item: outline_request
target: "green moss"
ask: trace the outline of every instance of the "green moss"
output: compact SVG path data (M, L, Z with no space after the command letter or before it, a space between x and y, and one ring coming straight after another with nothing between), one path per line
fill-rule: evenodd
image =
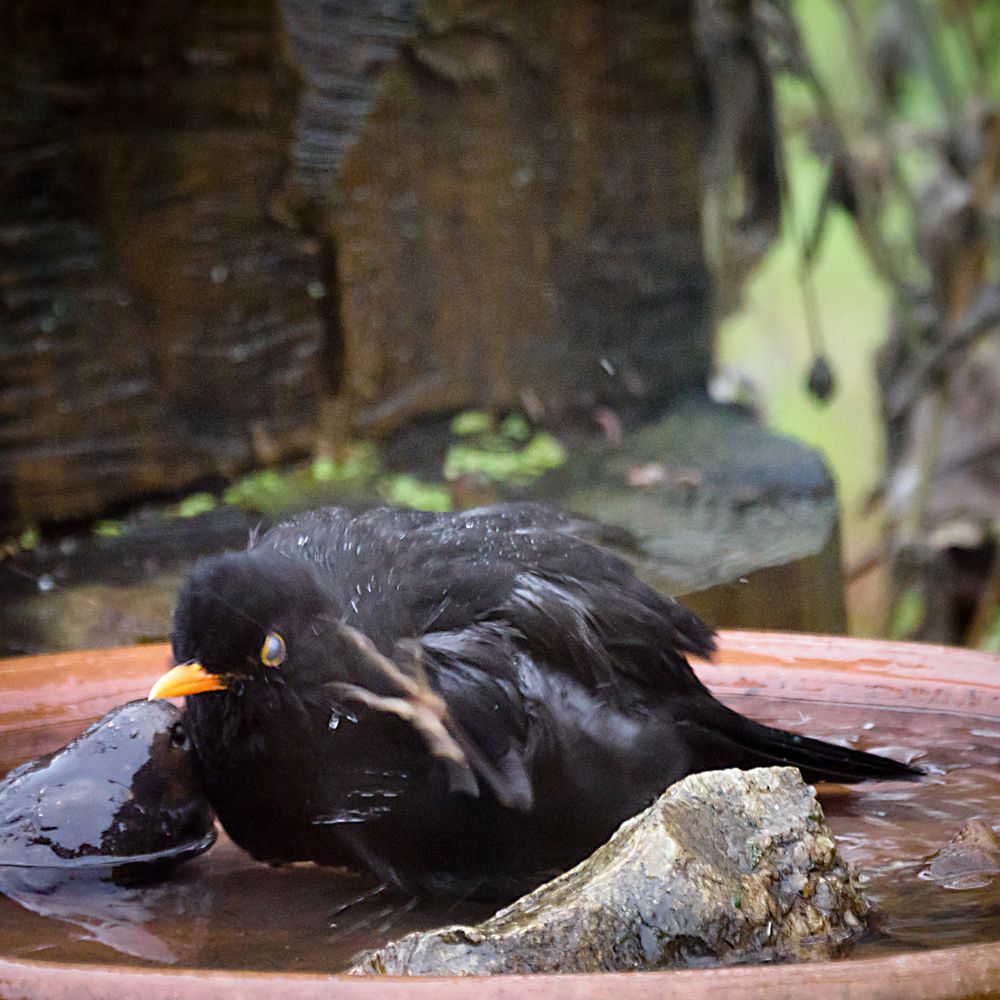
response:
M198 492L185 498L177 505L175 513L177 517L187 518L210 512L216 509L218 502L215 496L207 492Z
M451 497L448 488L442 484L427 484L411 475L403 474L382 479L379 484L379 492L390 504L421 510L444 512L450 511L452 507Z
M448 480L471 474L483 475L494 481L514 484L527 482L537 477L547 470L562 465L566 457L565 451L556 439L547 433L539 433L531 437L523 447L518 448L508 440L491 435L487 439L453 445L449 450L444 463L444 476Z
M122 536L126 530L126 526L122 521L106 519L100 520L94 524L92 531L95 536L106 538L116 538Z
M29 527L23 531L19 537L18 542L19 546L22 550L29 551L34 549L38 546L40 539L39 530L35 527Z
M465 436L490 432L494 426L493 416L485 411L466 411L455 416L451 423L451 432L458 436Z

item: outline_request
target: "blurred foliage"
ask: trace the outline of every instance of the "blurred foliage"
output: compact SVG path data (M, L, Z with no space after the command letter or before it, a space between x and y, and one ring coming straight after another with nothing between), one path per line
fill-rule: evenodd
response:
M104 519L96 522L93 527L92 532L95 536L105 538L118 538L126 532L126 527L125 523L119 520L109 519Z
M213 510L218 506L218 502L214 495L208 492L198 492L183 499L176 507L176 516L183 518L193 517Z
M457 436L465 436L491 432L495 419L488 411L466 411L455 416L451 423L451 432Z
M988 630L983 637L979 647L984 650L996 654L1000 654L1000 610L995 615L991 624Z
M890 636L895 639L905 639L919 627L925 613L925 603L920 588L911 586L902 592L896 604L890 628Z
M834 471L844 512L844 547L848 568L856 567L850 602L854 631L952 639L922 633L923 608L887 587L902 549L933 552L935 500L942 488L935 476L954 409L947 389L954 373L1000 322L1000 108L1000 4L989 0L754 0L759 36L766 40L774 80L785 172L782 233L744 291L743 308L721 325L716 394L755 405L776 430L793 434L823 450ZM976 511L984 544L991 544L1000 500L996 512ZM984 615L981 607L956 636L974 642ZM982 580L983 601L996 589Z
M512 413L498 423L490 415L477 410L458 415L452 422L452 431L462 436L462 440L451 445L445 458L443 473L448 481L466 476L482 476L493 481L516 485L528 482L548 470L564 463L566 456L564 448L552 435L544 432L534 433L526 418L519 413Z
M40 539L40 535L37 527L31 527L23 530L18 539L18 545L21 550L30 551L38 547Z
M311 478L317 482L329 483L346 482L369 479L377 473L379 466L377 450L372 442L353 442L342 449L338 460L325 456L316 458L310 468Z
M187 496L165 511L167 517L188 518L210 513L224 505L271 517L283 516L293 511L330 504L361 506L382 502L431 511L449 511L456 505L451 481L468 478L515 485L525 483L565 461L565 450L549 433L535 433L527 417L516 411L500 417L485 411L469 411L456 415L451 424L452 440L442 462L439 481L425 481L412 474L389 472L382 465L376 445L370 441L353 441L341 445L335 457L323 455L304 465L264 468L236 479L218 495L203 490ZM121 521L100 521L92 529L97 536L116 537L128 529ZM28 548L33 536L26 532L21 547Z
M310 465L263 469L235 480L222 494L221 503L266 515L279 516L291 511L334 502L347 504L370 500L374 493L374 482L381 469L376 448L371 442L353 442L344 446L337 458L317 457Z
M451 495L446 485L426 483L408 473L385 478L380 484L379 491L388 504L408 507L419 510L446 512L452 509Z

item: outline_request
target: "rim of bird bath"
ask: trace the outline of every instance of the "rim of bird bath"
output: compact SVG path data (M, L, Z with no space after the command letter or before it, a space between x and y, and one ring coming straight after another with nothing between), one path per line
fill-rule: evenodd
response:
M331 974L220 971L194 968L147 969L120 965L77 964L5 958L0 933L0 999L30 997L40 1000L79 1000L110 996L148 1000L199 1000L224 994L254 1000L412 1000L418 998L449 1000L497 1000L519 996L532 1000L587 1000L614 996L619 1000L661 1000L672 995L694 1000L728 994L763 1000L834 995L845 1000L969 998L1000 993L1000 942L939 948L866 959L643 972L481 977L361 977ZM723 631L715 662L695 664L700 677L719 695L755 694L779 698L966 714L1000 720L1000 657L982 652L932 645L787 633ZM51 750L118 703L144 695L170 658L167 645L62 653L0 661L0 743L18 736L18 752L27 757Z

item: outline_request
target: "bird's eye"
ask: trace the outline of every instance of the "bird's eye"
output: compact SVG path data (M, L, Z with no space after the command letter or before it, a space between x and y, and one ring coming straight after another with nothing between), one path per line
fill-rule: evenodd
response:
M272 631L267 634L260 650L260 661L266 666L272 667L280 665L286 657L286 645L281 635L276 632Z

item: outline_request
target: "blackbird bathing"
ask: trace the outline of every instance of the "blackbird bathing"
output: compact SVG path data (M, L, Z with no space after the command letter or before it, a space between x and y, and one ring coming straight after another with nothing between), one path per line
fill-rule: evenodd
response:
M515 503L449 515L380 508L357 516L331 507L277 525L243 551L210 558L198 566L178 597L172 640L176 666L153 687L150 698L187 695L186 723L206 793L231 838L257 858L274 863L303 860L368 867L385 883L412 894L512 897L582 859L669 785L695 770L787 764L799 767L807 781L909 778L920 773L909 765L760 725L722 706L697 679L684 656L712 654L713 633L697 616L639 581L626 561L584 539L586 524L541 506Z

